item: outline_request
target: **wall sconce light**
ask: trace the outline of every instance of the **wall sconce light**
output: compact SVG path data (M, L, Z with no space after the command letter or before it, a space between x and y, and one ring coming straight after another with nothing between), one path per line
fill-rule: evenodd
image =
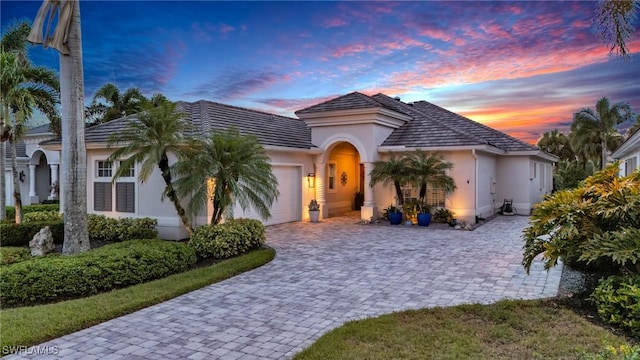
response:
M24 171L21 171L19 174L19 179L21 183L24 183L25 178L25 174Z
M314 188L315 186L315 173L308 173L307 177L308 183L308 187L310 188Z

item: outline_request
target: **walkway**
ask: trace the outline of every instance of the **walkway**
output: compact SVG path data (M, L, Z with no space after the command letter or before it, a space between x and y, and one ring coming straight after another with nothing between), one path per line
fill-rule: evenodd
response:
M545 273L540 262L534 264L530 276L526 276L521 265L522 253L521 232L529 220L525 217L498 217L472 232L398 226L359 225L349 218L329 219L319 224L295 223L268 227L268 244L276 248L277 256L274 261L260 268L177 298L40 345L59 350L59 354L45 358L89 359L278 359L290 357L313 342L324 333L350 320L382 314L404 309L453 305L472 302L489 303L506 298L534 299L554 296L558 289L561 271L560 267Z

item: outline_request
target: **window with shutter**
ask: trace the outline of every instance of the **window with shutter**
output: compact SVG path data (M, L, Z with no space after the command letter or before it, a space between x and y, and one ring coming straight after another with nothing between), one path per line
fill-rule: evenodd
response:
M94 211L112 211L112 188L110 182L94 182Z
M121 212L135 212L135 183L131 182L116 182L116 211Z

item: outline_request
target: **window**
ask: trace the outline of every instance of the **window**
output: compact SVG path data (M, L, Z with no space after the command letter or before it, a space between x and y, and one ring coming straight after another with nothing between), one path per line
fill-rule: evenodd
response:
M135 212L135 183L131 182L116 182L116 212Z
M94 182L94 211L112 211L112 188L110 182Z
M634 172L637 167L637 158L635 157L631 157L633 158L630 158L625 161L625 176L629 176L630 175Z
M97 161L97 177L112 177L112 163L107 161Z
M427 187L426 202L429 206L439 208L445 208L445 192L441 189L431 187ZM402 187L403 197L405 203L412 201L419 201L418 196L418 189L408 184Z
M122 177L135 177L135 170L134 166L131 166L130 168L123 172ZM119 162L119 166L122 166L122 162Z
M328 182L327 180L328 186L328 191L332 191L333 192L337 191L336 188L336 163L328 163Z

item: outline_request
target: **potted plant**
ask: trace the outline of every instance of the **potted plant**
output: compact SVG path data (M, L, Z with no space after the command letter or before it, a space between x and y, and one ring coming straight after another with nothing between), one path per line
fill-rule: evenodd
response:
M394 206L395 205L391 205L385 209L386 216L389 221L391 225L398 225L402 223L403 218L403 214L398 207Z
M320 206L316 200L312 199L309 204L308 207L310 219L311 222L315 223L319 221Z
M419 211L417 215L417 221L419 226L421 226L428 227L430 224L432 219L431 208L428 204L424 203L422 203L419 207Z

